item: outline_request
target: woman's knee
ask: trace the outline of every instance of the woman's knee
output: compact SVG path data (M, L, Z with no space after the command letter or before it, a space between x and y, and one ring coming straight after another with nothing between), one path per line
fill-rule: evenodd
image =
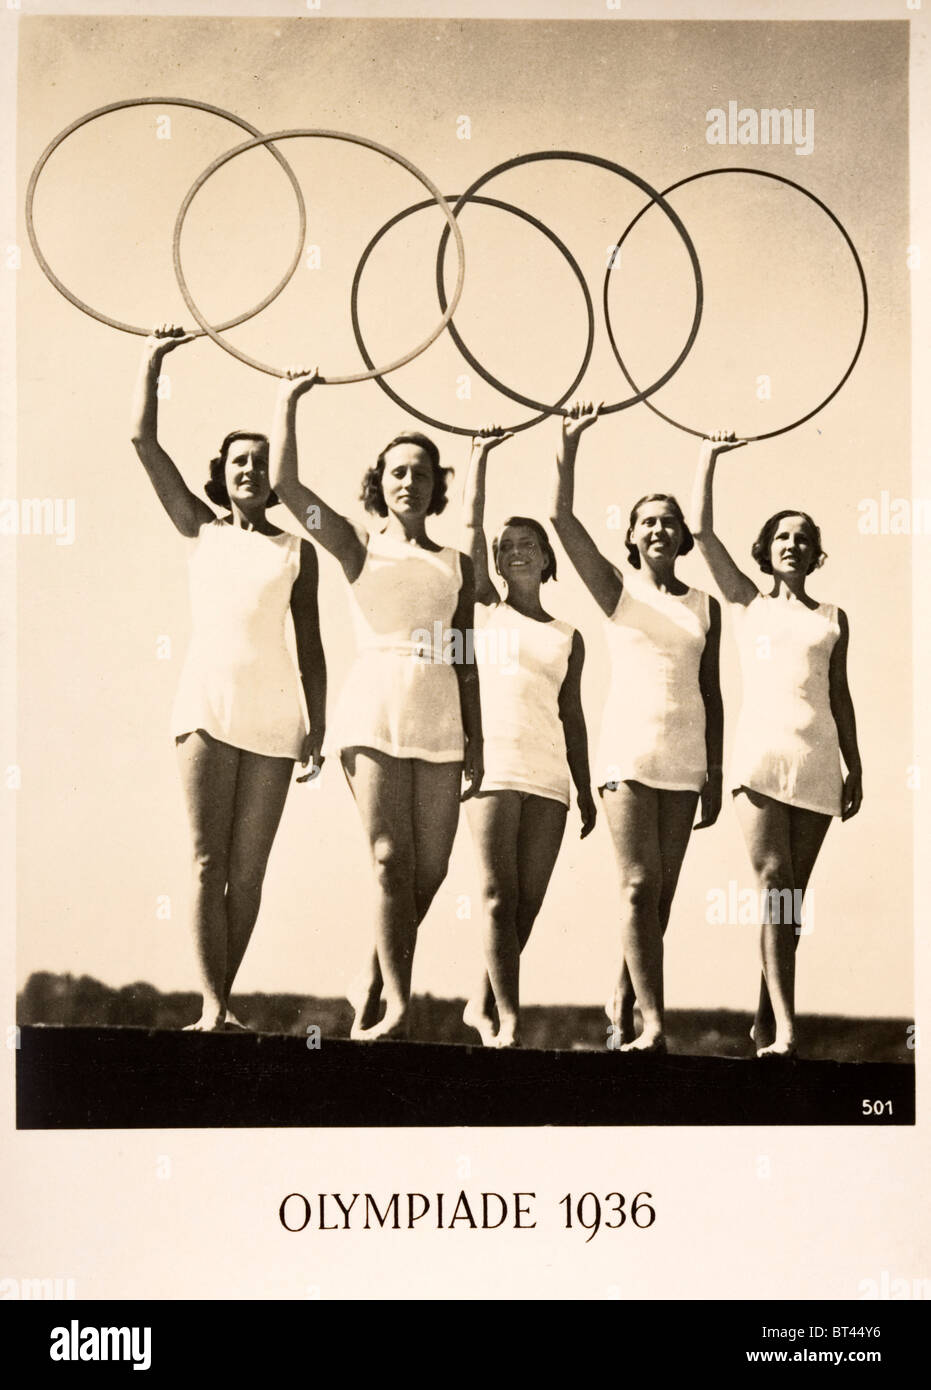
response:
M621 876L620 891L622 905L630 911L635 912L658 909L661 893L661 872L658 865L655 870L645 865L629 867Z
M751 856L752 866L760 887L769 890L791 889L793 885L793 874L791 865L783 854L770 850L763 850Z
M193 869L195 882L202 887L226 887L229 869L229 858L226 850L198 849L194 852Z
M414 869L413 855L410 850L389 836L383 835L377 837L372 844L372 857L377 882L383 891L393 894L403 890L413 889Z
M516 878L506 875L495 875L485 878L482 889L482 901L485 914L493 919L513 920L516 915L519 902L519 892Z
M228 874L228 887L230 892L239 896L260 895L265 875L265 862L259 863L252 861L239 861L234 857L229 867Z

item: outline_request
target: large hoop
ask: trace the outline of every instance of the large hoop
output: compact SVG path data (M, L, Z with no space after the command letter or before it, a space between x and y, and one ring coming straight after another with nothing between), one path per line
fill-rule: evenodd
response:
M537 228L555 245L569 265L581 287L585 301L588 319L588 337L582 364L573 381L554 406L549 407L527 402L542 412L525 422L505 427L510 433L517 433L532 427L558 410L580 383L589 364L593 348L595 327L594 311L590 293L582 271L569 250L555 234L536 217L522 209L496 199L477 196L469 201L512 213ZM374 366L362 336L358 312L358 297L362 274L371 254L384 236L398 223L414 213L433 206L428 199L405 209L393 217L377 231L364 250L355 270L351 293L351 317L354 336L363 358L369 366ZM405 400L378 375L374 380L393 401L425 423L450 433L469 436L477 433L479 427L471 428L446 423L424 413ZM450 321L447 326L464 356L470 363L474 360ZM493 385L497 384L495 379L478 366L479 373ZM446 308L442 285L439 281L441 307ZM505 391L521 400L526 399L509 391Z
M863 317L858 341L852 358L843 375L828 395L808 413L787 425L756 435L740 436L750 442L758 442L778 436L800 426L822 410L839 392L853 371L861 352L866 335L868 319L868 294L865 273L854 243L840 220L822 200L801 185L782 175L754 168L739 166L727 166L722 168L708 170L683 178L664 190L663 197L681 187L702 178L728 173L747 174L770 179L788 186L803 194L824 212L841 233L852 255L859 279L862 295ZM636 385L619 352L611 322L608 299L608 289L613 262L613 257L606 273L603 289L603 301L607 330L613 353L627 382L636 390ZM644 403L658 416L679 430L701 438L709 437L709 431L697 429L677 421L643 396ZM646 204L629 224L616 244L615 251L619 251L630 232L653 204Z
M465 267L464 248L461 233L452 211L441 193L427 176L403 156L383 145L367 138L339 131L314 128L298 128L260 135L217 157L198 178L187 193L179 211L174 230L173 254L176 277L188 307L199 325L219 346L245 364L269 375L284 377L287 371L261 362L224 340L218 331L208 324L195 302L184 277L180 253L180 241L185 219L193 198L211 176L233 158L249 150L284 140L302 138L334 139L361 146L381 154L404 168L422 183L447 219L446 234L451 229L455 238L458 258L458 275L453 297L433 331L415 348L385 366L358 373L338 375L320 374L321 383L335 385L367 380L395 370L412 360L433 343L450 321L461 297Z
M255 137L262 133L249 122L227 110L195 99L143 97L122 100L97 108L74 121L53 139L42 153L31 174L25 199L25 220L31 247L40 267L53 286L75 307L103 324L123 332L144 336L151 334L151 326L138 326L115 319L95 309L75 295L55 274L42 252L34 226L33 203L38 180L49 158L70 135L93 120L119 110L150 105L187 107L214 115L233 123ZM279 151L270 148L270 153L283 168L295 191L299 213L299 230L296 250L288 270L272 291L256 306L221 325L221 329L228 329L249 320L272 303L288 284L301 260L306 232L306 212L303 197L296 175ZM203 336L207 330L203 327L196 336Z
M696 293L694 314L686 343L673 363L655 382L643 390L634 387L637 394L629 399L602 406L601 414L611 414L643 401L671 378L681 365L694 343L701 320L703 304L703 285L700 266L694 246L682 221L665 200L664 195L651 187L644 179L621 165L602 157L584 153L558 150L535 152L506 160L475 180L457 202L453 210L454 218L478 190L493 178L514 168L541 161L560 160L587 163L614 173L634 184L651 198L650 206L657 204L664 211L683 241L692 266ZM451 330L462 352L483 378L505 394L524 403L535 404L513 392L484 369L465 347L450 325ZM437 267L437 285L441 303L443 299L443 264L448 241L448 229L444 228L439 244Z

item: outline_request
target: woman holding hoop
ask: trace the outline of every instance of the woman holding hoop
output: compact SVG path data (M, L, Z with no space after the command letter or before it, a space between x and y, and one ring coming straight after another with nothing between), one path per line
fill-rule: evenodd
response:
M483 890L484 946L487 969L463 1014L464 1022L478 1031L485 1046L519 1047L519 962L545 895L563 837L569 803L570 772L577 791L583 838L595 827L596 807L591 793L586 730L581 700L584 647L580 633L543 610L540 586L556 575L556 558L543 526L528 517L511 516L492 543L494 568L507 590L503 601L490 576L483 520L488 452L512 436L497 430L484 431L474 440L465 492L465 523L474 573L476 602L489 610L484 626L476 633L485 763L484 783L469 807L470 828L478 856Z
M418 928L444 879L458 822L462 775L470 785L462 800L477 793L482 779L482 737L477 675L473 664L462 660L462 647L473 621L474 584L470 560L455 550L437 545L426 533L427 518L445 509L447 471L441 468L436 444L417 432L402 433L388 443L363 479L362 501L382 523L370 531L335 511L298 479L295 421L298 400L318 380L316 373L290 372L281 384L271 447L272 481L282 501L340 563L349 585L358 652L341 699L338 740L343 767L368 837L377 886L376 951L353 990L354 1038L406 1037L413 957ZM385 999L385 1017L378 1019L382 987Z
M763 972L758 1008L752 1034L758 1057L787 1057L795 1053L795 954L802 928L801 903L832 816L847 820L859 810L862 798L862 776L853 705L847 680L848 620L842 609L815 600L806 593L807 578L825 559L819 528L808 514L787 508L766 520L750 552L764 574L773 577L770 591L765 594L740 570L713 529L713 478L718 457L747 443L724 431L702 441L694 494L694 534L711 573L731 611L741 664L743 692L730 773L734 803L761 893L761 949ZM848 771L842 779L841 755Z
M600 407L575 404L563 419L552 520L558 536L584 583L605 614L612 674L600 741L597 778L616 855L621 894L622 963L616 990L606 1009L612 1025L609 1046L623 1050L665 1053L663 971L663 940L678 879L700 798L701 816L697 828L713 825L721 806L723 714L719 680L720 607L715 600L683 583L675 574L676 558L692 549L693 540L674 497L650 493L632 507L626 543L631 569L624 575L603 556L573 510L575 460L581 434L598 420ZM634 1037L634 1001L641 1011L642 1032Z
M267 862L282 813L295 760L319 771L325 719L326 673L317 608L318 562L312 546L270 524L265 511L277 501L268 484L268 437L254 431L235 431L224 438L204 490L212 502L228 511L220 518L187 487L178 469L158 440L158 381L164 356L193 337L166 323L147 338L133 403L132 442L165 510L180 533L194 542L190 557L192 636L173 710L172 724L193 839L194 873L193 927L203 996L202 1017L189 1027L205 1032L241 1027L229 1011L230 992L257 919ZM287 614L293 621L298 671L285 644ZM311 726L307 733L301 701L301 686Z

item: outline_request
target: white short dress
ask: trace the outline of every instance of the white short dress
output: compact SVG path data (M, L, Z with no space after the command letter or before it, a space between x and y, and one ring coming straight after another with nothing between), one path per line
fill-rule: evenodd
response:
M634 572L624 576L622 595L605 628L611 663L611 682L604 711L596 766L597 786L631 780L661 790L700 791L706 782L705 708L699 685L699 671L710 622L710 602L708 594L690 587L681 597L657 589Z
M367 748L401 759L420 759L431 762L460 762L465 754L458 680L452 662L463 654L465 635L453 633L452 625L462 583L459 551L448 547L433 552L384 535L370 535L364 564L349 593L358 652L341 694L333 740L336 749Z
M201 527L189 559L189 585L193 630L172 712L172 732L176 738L200 729L220 741L249 752L297 760L300 756L306 727L300 676L286 640L292 587L300 571L300 539L289 532L271 536L217 519Z
M474 641L480 688L484 753L484 775L480 794L508 790L554 799L567 807L570 803L570 774L567 758L565 732L559 713L559 695L567 673L575 629L563 621L542 622L524 616L504 602L491 607L484 622L476 626Z
M842 810L842 775L838 731L830 706L829 670L832 651L840 634L837 607L821 603L814 610L797 601L758 595L748 606L731 605L732 621L740 658L743 692L727 780L733 791L742 786L793 806L839 817Z

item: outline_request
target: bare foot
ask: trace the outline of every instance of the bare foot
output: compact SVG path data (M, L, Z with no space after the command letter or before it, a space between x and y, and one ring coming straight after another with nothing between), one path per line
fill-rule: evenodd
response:
M502 1013L499 1007L499 1028L493 1045L497 1048L521 1048L520 1018L516 1012L508 1012Z
M186 1025L183 1031L191 1031L220 1032L225 1030L225 1013L211 1010L202 1014L198 1020L190 1025Z
M377 1024L382 1016L384 1004L380 992L373 993L370 986L362 976L357 976L350 982L347 992L347 998L354 1013L354 1017L350 1037L357 1038Z
M633 1041L622 1045L619 1050L626 1053L647 1053L657 1055L666 1055L668 1050L667 1043L664 1035L660 1033L654 1034L643 1033Z
M771 1058L784 1059L794 1058L797 1054L797 1048L794 1039L783 1040L777 1039L771 1045L757 1049L756 1057L760 1059L767 1059Z
M473 1000L468 1000L465 1006L462 1017L464 1024L478 1032L484 1046L496 1046L497 1025L494 1018L483 1012L482 1007Z
M750 1029L749 1036L752 1043L756 1046L758 1051L764 1047L770 1045L774 1039L774 1035L772 1026L765 1027L756 1019Z
M252 1031L235 1016L228 1007L225 1014L223 1026L224 1031L239 1032L247 1033Z
M612 1026L612 1031L609 1046L612 1050L618 1050L626 1044L634 1041L636 1036L634 1019L633 1006L622 1008L619 994L616 992L606 1003L604 1009L605 1014Z
M352 1035L355 1039L368 1042L375 1041L393 1041L408 1040L408 1017L406 1008L386 1008L384 1018L378 1023L367 1029L354 1031Z

